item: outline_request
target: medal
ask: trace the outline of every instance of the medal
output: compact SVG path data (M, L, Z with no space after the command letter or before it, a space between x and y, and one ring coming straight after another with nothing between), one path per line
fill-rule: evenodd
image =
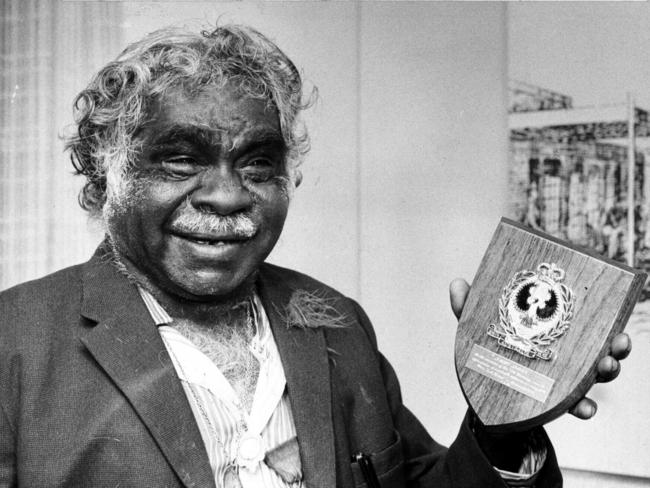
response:
M573 314L575 300L572 290L562 283L566 273L555 264L541 263L535 272L526 270L517 272L505 287L499 301L499 322L488 326L487 334L498 340L499 345L515 351L527 357L548 360L552 358L553 352L549 347L564 334L569 327Z

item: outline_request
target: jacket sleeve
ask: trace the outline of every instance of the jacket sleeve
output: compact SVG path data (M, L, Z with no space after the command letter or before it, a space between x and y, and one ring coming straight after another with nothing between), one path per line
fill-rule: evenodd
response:
M469 413L464 418L455 441L447 448L434 441L424 427L402 402L400 387L396 374L387 360L377 351L380 367L395 428L399 433L402 443L407 485L411 488L457 487L470 488L507 488L508 486L491 464L481 449L470 427ZM536 488L548 488L561 486L562 480L553 449L544 432L544 437L547 441L547 457L543 468L539 471L534 480ZM361 308L356 304L359 319L371 340L373 347L377 348L375 335L369 320Z
M0 488L7 488L16 486L15 453L15 443L13 430L5 413L4 409L0 408Z
M15 411L11 408L16 404L15 397L20 390L15 380L16 363L12 361L16 347L12 336L7 334L6 322L16 315L12 307L8 306L5 300L0 299L0 488L8 488L17 486L16 451L16 436L14 415Z

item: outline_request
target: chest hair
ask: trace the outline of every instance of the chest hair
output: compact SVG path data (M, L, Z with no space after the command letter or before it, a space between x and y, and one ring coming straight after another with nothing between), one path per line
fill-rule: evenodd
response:
M247 412L251 409L260 367L258 360L250 351L249 346L255 333L254 326L246 320L237 320L233 323L225 323L219 320L212 325L208 326L185 319L174 319L172 326L182 334L206 355L220 370L233 388Z

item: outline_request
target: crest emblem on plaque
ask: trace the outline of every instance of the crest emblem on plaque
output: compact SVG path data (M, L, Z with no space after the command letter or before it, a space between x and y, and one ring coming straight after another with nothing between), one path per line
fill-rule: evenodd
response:
M566 273L554 263L540 263L536 271L523 270L516 273L504 289L499 301L499 322L488 326L488 335L498 340L499 345L515 351L527 357L548 360L552 359L553 351L550 346L563 335L570 325L573 313L575 299L572 290L562 283Z

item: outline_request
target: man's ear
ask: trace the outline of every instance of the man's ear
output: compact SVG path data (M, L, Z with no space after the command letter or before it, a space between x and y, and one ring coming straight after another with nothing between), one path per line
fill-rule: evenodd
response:
M301 183L303 178L302 172L300 170L296 169L295 172L294 182L294 186L297 188Z

